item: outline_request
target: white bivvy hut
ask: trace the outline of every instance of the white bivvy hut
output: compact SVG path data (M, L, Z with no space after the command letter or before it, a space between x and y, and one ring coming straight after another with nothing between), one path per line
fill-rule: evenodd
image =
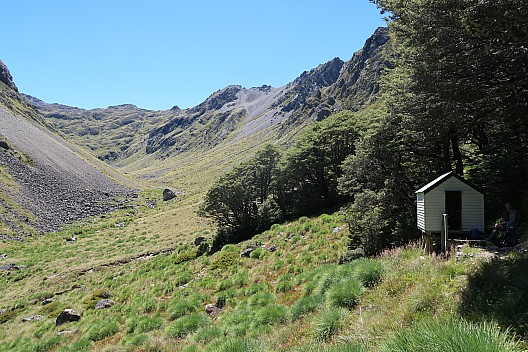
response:
M448 229L447 233L449 236L466 234L475 228L484 233L484 198L483 193L478 190L461 177L451 171L437 178L416 191L417 199L417 222L418 228L425 234L441 234L444 228ZM447 214L447 227L444 226L444 214Z

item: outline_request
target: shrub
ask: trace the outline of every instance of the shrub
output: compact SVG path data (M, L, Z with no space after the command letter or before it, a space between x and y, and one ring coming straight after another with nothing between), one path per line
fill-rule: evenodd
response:
M333 217L330 215L326 214L322 214L319 218L320 219L322 223L329 223L333 221Z
M314 311L322 305L323 301L323 296L319 295L315 296L310 296L302 297L296 302L291 306L290 310L291 320L294 321L303 316L309 313Z
M179 338L183 337L188 334L195 331L199 328L207 325L208 319L204 314L200 313L194 313L181 317L174 321L169 327L167 331L167 336L174 338Z
M442 352L460 351L471 352L513 352L522 351L514 337L510 336L507 331L502 331L498 325L491 323L473 323L463 320L456 320L452 319L442 320L432 318L428 318L418 322L411 327L399 332L393 337L386 341L380 346L379 351L383 352L396 351L419 351Z
M346 309L338 308L324 311L320 313L315 317L314 324L314 338L319 341L328 341L345 325L349 315L349 313Z
M11 310L0 313L0 324L3 324L9 321L17 316L18 312L17 310Z
M284 274L279 276L277 285L275 291L275 292L279 293L282 292L286 292L290 291L293 287L292 280L292 275L288 273L289 274Z
M238 247L233 246L237 248L237 251L223 250L217 253L216 254L210 265L211 270L219 269L223 271L231 268L238 264L239 260ZM223 246L226 247L228 246Z
M196 258L198 255L197 249L187 249L189 250L182 251L182 252L177 254L174 260L174 262L175 264L179 264Z
M321 295L325 294L328 289L336 282L340 279L338 275L337 275L334 267L330 267L332 268L327 269L325 273L323 274L319 280L318 287L317 285L316 293Z
M269 252L259 247L252 251L249 256L253 259L260 259L264 258L268 256Z
M340 254L338 262L339 264L343 264L351 262L356 259L364 257L365 255L363 248L359 247L359 248L348 250L345 252Z

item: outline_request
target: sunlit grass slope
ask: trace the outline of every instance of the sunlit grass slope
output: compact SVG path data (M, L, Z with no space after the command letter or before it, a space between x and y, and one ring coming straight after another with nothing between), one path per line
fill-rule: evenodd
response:
M377 258L359 259L339 266L338 257L347 247L348 232L343 212L311 218L304 217L292 223L280 224L244 243L226 246L214 255L201 254L203 247L194 245L194 239L212 231L207 226L197 227L192 234L180 235L176 230L169 250L167 240L148 229L153 223L142 222L151 217L176 210L175 203L158 203L156 209L144 206L110 215L96 223L74 227L61 233L35 237L25 244L3 243L0 252L6 253L10 261L26 266L23 270L0 274L0 315L0 351L332 351L388 351L411 342L417 346L451 338L452 351L467 343L468 351L520 351L522 346L505 330L484 315L467 315L466 296L481 297L483 293L469 285L484 262L476 250L448 258L424 256L419 248L413 246L387 251ZM72 308L82 314L81 320L55 327L55 318L63 308ZM116 303L109 309L94 309L96 302L107 297ZM63 239L75 233L79 240L67 245ZM246 258L240 255L249 245L255 249ZM42 314L42 319L23 322L23 318ZM210 316L204 312L208 303L216 308ZM51 303L43 305L43 299L52 299ZM481 341L491 348L483 349Z

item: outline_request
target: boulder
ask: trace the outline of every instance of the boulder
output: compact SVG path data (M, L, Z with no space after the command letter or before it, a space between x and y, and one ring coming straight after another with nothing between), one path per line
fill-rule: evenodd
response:
M115 303L113 300L106 298L108 299L103 299L97 302L95 307L96 311L98 309L104 309L112 307Z
M58 336L67 335L75 334L78 331L76 330L64 330L57 333Z
M21 270L21 267L13 263L10 263L0 266L0 270L9 271L16 271Z
M172 199L176 197L176 195L172 190L168 189L164 189L163 191L162 198L163 196L163 201L167 201Z
M216 306L211 304L207 304L205 307L205 312L207 315L211 315L216 316L220 314L222 310L222 309Z
M72 309L64 309L59 315L56 319L56 326L69 322L78 321L82 318L81 317L79 313Z
M199 246L199 245L207 240L206 237L200 236L196 238L195 237L194 244L195 246Z
M258 247L251 246L247 247L245 250L244 249L240 255L242 257L247 257L249 258L251 252L253 252Z
M276 245L272 244L268 249L269 252L275 252L277 249Z
M0 141L0 147L6 150L9 150L10 148L8 144L4 141Z
M34 320L40 320L44 317L41 315L32 315L34 316L30 316L22 319L22 322L26 322Z

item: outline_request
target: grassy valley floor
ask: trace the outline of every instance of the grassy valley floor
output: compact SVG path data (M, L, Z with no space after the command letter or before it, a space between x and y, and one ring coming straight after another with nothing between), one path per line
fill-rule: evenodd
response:
M173 202L159 202L151 209L153 193L146 192L139 197L137 206L56 233L32 237L23 243L0 242L1 264L15 263L21 270L1 270L0 275L0 351L395 351L399 350L478 351L520 351L527 346L522 340L527 336L526 295L524 274L528 266L528 260L521 250L501 259L486 259L481 249L464 247L463 252L449 257L426 256L415 246L390 250L376 258L360 259L338 266L338 256L346 250L348 233L344 213L324 214L315 218L303 218L291 223L273 225L271 229L244 243L226 246L214 255L201 254L205 246L193 244L197 237L211 237L212 228L191 214L193 200L184 198ZM81 320L56 326L56 318L65 307L80 312ZM175 217L174 223L159 229L159 218ZM97 303L105 299L109 300L109 308L95 309ZM240 254L249 246L255 249L245 257ZM77 241L68 243L63 239L76 235Z

